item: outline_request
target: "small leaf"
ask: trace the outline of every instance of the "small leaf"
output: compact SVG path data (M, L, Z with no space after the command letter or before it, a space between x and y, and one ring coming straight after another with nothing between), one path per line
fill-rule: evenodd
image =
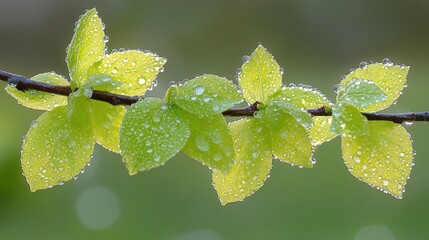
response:
M308 109L313 109L323 107L328 110L330 110L333 104L322 93L315 89L308 87L302 87L298 86L296 87L289 87L283 88L279 91L273 95L272 99L276 99L293 104L298 107ZM313 146L321 145L323 143L331 140L338 135L334 133L330 130L332 119L332 117L328 116L313 116L312 119L313 125L309 131L311 141Z
M187 122L181 117L181 112L163 104L162 100L154 98L145 98L130 107L124 117L120 133L120 144L121 152L130 174L135 174L139 171L146 170L162 165L180 151L185 145L190 134Z
M297 122L303 126L303 127L308 128L312 127L312 118L310 114L304 109L298 108L298 107L294 105L277 98L273 98L275 99L270 99L270 100L267 106L267 111L269 108L271 113L272 112L276 114L271 117L277 117L279 113L280 114L285 114L292 115L295 121L299 121Z
M18 102L24 106L35 109L44 110L49 111L56 107L68 104L67 103L67 97L59 95L54 95L50 93L33 90L28 90L24 92L12 87L8 86L5 89L11 96L18 100ZM62 86L67 86L70 84L66 79L59 75L54 73L42 73L44 74L39 74L31 78L33 80L39 82Z
M95 141L107 149L114 152L119 153L120 150L119 145L119 131L122 121L124 115L126 111L125 107L121 106L114 106L108 103L97 101L88 101L91 114L91 122L93 126Z
M263 103L267 103L269 97L274 93L281 88L282 80L281 71L280 67L271 54L261 45L259 45L249 58L249 61L243 64L239 78L239 84L243 91L244 97L248 103L252 104L257 101Z
M56 185L60 185L78 175L90 161L94 145L94 141L90 124L75 126L70 122L66 112L66 106L60 106L49 112L46 112L42 115L33 123L24 140L23 144L21 160L23 171L32 191L48 188Z
M229 125L234 142L235 158L235 162L230 172L226 174L216 170L213 171L213 185L217 192L222 205L232 202L240 201L249 196L262 187L270 172L272 162L271 147L271 143L268 130L259 119L243 119L234 122Z
M101 73L110 75L113 81L122 83L123 85L110 91L113 93L131 96L140 95L144 94L146 91L152 84L159 72L162 71L162 67L166 63L166 59L158 56L158 55L135 50L131 50L127 51L120 51L108 55L100 61L94 64L89 71L90 74Z
M378 63L370 64L363 68L359 68L348 74L341 82L341 86L344 86L355 79L362 79L372 81L378 85L381 89L387 96L386 100L382 101L366 107L359 109L363 112L376 112L387 108L393 104L398 98L402 93L403 88L405 87L407 74L408 74L409 68L408 66L398 65L394 65L389 60L384 63Z
M171 91L171 95L165 98L170 104L175 105L192 113L201 115L218 114L230 108L236 104L242 102L242 95L237 90L233 83L226 79L215 75L206 74L195 78L182 85L177 87L176 91Z
M315 146L321 145L322 143L327 142L339 135L331 131L331 129L332 117L330 116L324 117L326 116L314 116L312 117L313 123L313 127L309 130L309 134L311 141L312 145Z
M343 136L342 141L342 145L343 159L351 174L360 180L386 193L390 193L395 197L400 199L405 189L405 185L410 174L413 164L413 156L412 141L407 131L401 125L385 121L369 121L369 134L364 136Z
M86 79L87 75L87 71L93 63L102 59L105 54L105 47L103 25L100 18L99 18L95 9L91 9L80 18L76 24L74 35L70 44L68 47L66 60L72 82L71 81L72 88L79 87Z
M310 139L306 129L292 115L276 109L270 106L266 110L264 117L269 124L272 146L272 152L275 157L284 162L301 167L311 168L313 166L312 159L312 154L313 152Z
M337 103L349 104L355 107L360 111L373 104L386 100L387 96L379 86L375 82L359 79L355 79L349 82L348 84L341 88L338 94L337 99Z
M208 116L201 116L190 114L185 112L186 118L189 124L190 132L191 134L183 150L186 154L213 169L219 170L225 173L229 171L234 163L233 156L233 143L232 138L229 132L228 126L224 118L221 114L217 114Z
M348 105L341 105L341 104L334 107L332 113L333 119L332 117L331 131L337 134L365 135L368 134L368 121L366 117L362 115L358 109L352 106Z

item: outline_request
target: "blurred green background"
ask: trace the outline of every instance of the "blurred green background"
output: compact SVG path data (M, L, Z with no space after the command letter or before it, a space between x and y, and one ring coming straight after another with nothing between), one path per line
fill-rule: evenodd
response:
M207 168L182 154L177 155L164 166L132 177L128 175L120 156L97 147L91 164L78 179L52 189L31 193L21 173L20 162L21 140L31 124L42 112L24 108L2 90L0 97L0 239L161 239L165 240L282 239L351 239L358 240L429 239L429 149L426 145L429 134L428 123L417 123L408 128L413 138L416 152L415 165L402 200L397 200L360 182L349 174L342 161L339 138L322 146L315 153L318 162L312 170L300 169L275 161L270 177L262 189L244 201L222 207L211 184L211 174ZM64 51L72 37L74 23L85 9L96 7L106 26L106 33L110 38L108 48L135 48L148 49L168 58L164 73L159 74L159 87L147 95L162 97L169 82L192 78L198 74L213 73L234 80L243 55L249 55L260 41L271 51L285 71L283 83L300 83L313 85L334 100L332 86L339 82L339 77L363 60L377 60L388 57L396 63L411 65L408 87L398 102L388 112L421 111L429 110L428 82L429 70L429 2L422 0L397 1L311 0L292 1L270 0L261 1L237 0L193 0L189 1L163 0L90 1L18 0L10 1L0 0L0 69L29 76L52 70L67 76Z

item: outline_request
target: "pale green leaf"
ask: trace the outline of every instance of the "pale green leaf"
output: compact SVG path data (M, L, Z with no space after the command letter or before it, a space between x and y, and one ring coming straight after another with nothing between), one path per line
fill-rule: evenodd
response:
M342 141L342 149L344 161L351 174L369 185L392 195L397 198L401 198L405 189L405 185L410 174L413 164L413 156L412 141L407 131L401 125L385 121L369 121L369 134L364 136L343 136Z
M236 104L242 102L242 96L233 83L227 79L214 75L207 74L195 78L182 85L177 87L175 91L170 91L170 96L166 96L166 99L170 104L175 105L190 112L195 114L204 115L220 113L230 108Z
M42 115L33 123L24 140L22 149L21 160L23 171L32 191L48 188L57 185L61 185L65 182L70 180L78 175L90 161L94 145L94 141L90 124L78 126L71 124L67 115L65 106L60 106L49 112L46 112Z
M244 119L233 122L229 125L234 142L235 162L230 172L226 174L216 170L213 171L213 185L217 192L222 205L232 202L240 201L249 196L262 187L269 174L272 164L271 143L269 133L269 129L262 123L260 119Z
M76 23L75 32L71 42L68 47L66 60L72 82L71 81L72 88L79 87L86 80L89 67L95 62L101 60L105 54L105 47L103 25L100 18L99 18L95 9L91 9L84 14Z
M282 101L293 104L301 108L309 109L313 109L323 107L327 110L331 110L332 104L322 93L315 89L310 87L304 86L297 86L295 87L289 87L283 88L279 91L273 95L272 99L278 99L278 101ZM313 126L309 130L310 138L313 146L321 145L323 143L329 141L338 135L334 133L330 130L332 119L332 117L328 116L313 116L312 118Z
M190 136L183 150L186 154L213 169L219 170L225 173L229 171L234 163L233 157L233 142L226 122L223 116L220 114L206 116L202 116L191 114L184 112L184 114L189 124Z
M120 144L121 152L130 174L135 174L139 171L146 170L162 165L180 151L185 145L190 134L188 124L181 115L181 112L169 106L164 105L162 100L154 98L145 98L130 107L124 116L122 126L120 132Z
M28 90L24 92L12 87L8 85L5 89L11 96L18 100L19 103L27 107L35 109L45 110L49 111L56 107L67 104L67 96L55 95L49 93L33 90ZM31 78L33 80L39 82L55 85L64 86L68 86L69 82L61 76L57 74L51 72L49 73L45 73L39 74Z
M365 135L368 134L368 121L366 117L362 115L360 111L356 108L350 105L343 105L339 104L334 107L332 113L332 118L331 131L337 134Z
M388 61L387 60L385 64L381 63L370 64L363 68L359 68L348 74L341 82L341 86L344 86L355 79L362 79L375 82L387 96L385 100L366 107L359 110L363 112L376 112L389 107L395 102L402 93L403 88L406 86L406 78L409 70L408 66L399 65L395 65Z
M312 159L312 154L313 152L308 132L295 117L290 114L278 110L269 106L266 110L264 116L265 121L269 124L272 146L272 154L281 161L284 162L301 167L311 168L313 166Z
M309 134L311 141L312 145L315 146L321 145L323 143L331 140L337 136L339 135L331 131L332 116L315 116L312 118L313 122L313 127L309 130Z
M337 96L337 103L347 104L351 105L355 107L360 111L362 111L370 105L384 101L387 97L383 91L377 84L372 81L365 80L359 79L355 79L347 84L341 88Z
M282 82L282 76L280 67L271 54L261 45L259 45L249 58L249 61L245 62L242 67L239 76L239 84L242 89L244 97L248 103L252 104L257 101L266 104L270 96L281 88Z
M107 74L111 76L113 81L122 83L122 86L111 90L110 92L130 96L140 95L144 94L154 81L159 72L162 71L163 66L166 62L166 59L159 56L153 53L148 53L136 50L130 50L126 51L121 51L109 54L100 61L94 64L89 71L90 74L101 73Z
M107 149L114 152L119 153L119 131L122 121L124 115L126 111L125 107L121 106L114 106L108 103L98 101L91 100L89 103L89 107L91 114L91 122L93 126L95 141Z

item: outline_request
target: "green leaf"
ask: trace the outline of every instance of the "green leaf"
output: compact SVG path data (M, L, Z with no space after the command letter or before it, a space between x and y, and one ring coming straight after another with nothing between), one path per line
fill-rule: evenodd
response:
M111 92L117 89L121 86L123 85L123 84L119 82L113 81L111 76L106 74L94 73L96 74L91 74L88 78L82 85L80 88L90 88L95 90L102 91Z
M80 87L87 77L87 71L93 63L102 59L105 54L105 47L103 25L100 18L99 18L95 9L91 9L84 14L76 23L75 32L71 42L68 47L66 60L72 82L71 81L72 88Z
M337 134L365 135L368 134L368 121L366 117L362 115L360 111L356 108L352 106L339 104L334 107L332 113L333 119L332 117L331 131Z
M195 78L180 86L178 86L176 90L170 92L170 96L166 96L166 99L170 104L175 105L192 113L201 115L218 114L230 108L236 104L242 102L242 95L236 88L234 84L227 79L214 75L206 74Z
M55 95L49 93L33 90L28 90L24 92L12 87L8 86L5 89L11 96L18 100L18 102L24 106L35 109L44 110L49 111L56 107L68 104L67 103L67 96ZM61 76L57 74L51 72L47 73L39 74L31 78L33 80L39 82L51 84L53 85L68 86L69 82Z
M152 53L148 53L136 50L130 50L128 51L121 51L112 53L93 65L89 71L90 74L101 73L110 75L113 81L122 83L122 86L111 90L110 92L130 96L143 95L152 84L158 74L162 69L163 65L166 63L166 59Z
M345 86L351 81L355 79L362 79L372 81L378 85L381 89L387 96L385 100L369 106L359 109L363 112L376 112L389 107L395 102L402 93L403 88L406 86L406 78L409 70L408 66L399 65L395 65L388 60L384 63L378 63L370 64L363 68L359 68L348 74L341 82L341 86Z
M248 62L244 63L241 69L241 73L239 75L239 84L242 89L245 98L248 103L252 104L257 101L263 103L267 103L269 97L274 93L281 88L282 82L282 76L280 67L271 54L261 45L259 45L250 57Z
M370 105L384 101L387 97L381 88L374 82L360 79L355 79L349 82L348 84L341 88L337 96L337 103L349 104L355 107L361 111Z
M395 197L400 199L405 189L405 185L410 174L413 164L413 156L412 141L407 131L401 125L385 121L369 121L369 134L364 136L343 136L342 141L342 146L343 158L347 167L352 175L356 177L360 180L386 193L392 194Z
M323 107L328 110L330 110L333 104L320 92L316 89L312 88L308 86L296 86L283 88L272 96L272 99L279 99L277 100L289 103L301 108L310 109L318 108ZM325 142L329 141L338 135L334 133L330 130L332 119L332 117L328 116L313 116L312 118L313 126L309 129L309 133L312 144L314 146L320 145Z
M269 124L272 146L272 152L275 157L284 162L291 164L292 166L296 165L300 167L312 168L313 164L312 159L312 154L313 152L310 139L306 129L297 121L295 117L290 114L280 111L270 106L266 110L264 117Z
M119 145L119 131L122 121L124 115L126 111L125 107L121 106L114 106L108 103L97 101L88 101L91 114L91 122L93 126L95 141L107 149L114 152L119 153L120 150Z
M331 140L337 136L339 135L331 131L331 129L332 117L330 116L324 117L326 116L313 116L312 119L313 123L313 127L309 130L309 134L311 141L312 145L315 146L321 145L323 143Z
M86 124L79 126L72 125L67 115L65 106L60 106L49 112L46 112L42 115L33 123L24 140L22 149L21 160L23 171L32 191L48 188L56 185L60 185L78 175L90 161L94 145L94 141L90 124Z
M181 115L181 112L169 106L164 105L162 100L154 98L146 98L132 105L125 114L120 132L120 144L121 152L130 174L135 174L139 171L146 170L162 165L180 151L185 145L190 134L188 124Z
M226 122L224 118L221 114L217 114L208 116L202 116L191 114L185 112L186 118L189 124L190 136L183 150L186 154L213 169L219 170L225 173L229 171L234 163L233 156L233 142Z
M213 171L213 185L217 192L222 205L232 202L240 201L249 196L262 187L266 179L268 178L272 163L271 144L269 133L269 129L262 123L260 119L244 119L233 122L229 125L234 142L235 158L235 162L230 172L226 174L216 170Z

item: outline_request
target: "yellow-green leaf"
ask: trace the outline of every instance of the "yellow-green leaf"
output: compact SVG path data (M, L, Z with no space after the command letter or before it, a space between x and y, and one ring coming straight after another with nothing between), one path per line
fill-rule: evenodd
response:
M78 175L90 161L93 152L94 142L92 130L90 124L76 126L71 123L67 115L65 106L60 106L49 112L46 112L42 115L33 123L24 140L22 149L21 160L23 172L32 191L48 188L56 185L60 185L70 180Z
M337 134L365 135L368 134L368 121L366 117L362 115L360 111L355 107L350 105L346 105L338 104L333 108L332 113L332 118L331 131Z
M122 83L122 86L112 90L109 92L130 96L141 95L145 93L146 91L152 84L158 74L162 69L163 65L166 63L166 59L152 53L148 53L136 50L131 50L127 51L121 51L110 54L100 61L94 64L89 71L90 74L101 73L107 74L111 76L113 81Z
M87 71L93 63L102 59L105 54L105 47L103 25L100 18L99 18L95 9L91 9L84 14L77 22L75 28L75 32L71 42L68 47L66 60L69 71L70 72L72 88L80 87L87 77Z
M327 99L328 98L316 89L310 87L304 86L296 86L294 87L289 87L283 88L272 96L273 99L278 98L279 100L293 104L300 108L311 109L323 107L327 110L330 110L333 104ZM338 135L334 133L330 130L332 119L332 117L328 116L313 116L312 118L313 126L309 129L309 133L312 144L314 146L320 145L325 142L329 141Z
M119 153L119 131L122 121L122 119L126 111L125 107L121 106L114 106L108 103L103 102L99 101L89 100L89 107L91 114L91 122L93 126L95 141L107 149L114 152Z
M312 145L315 146L321 145L323 143L331 140L337 136L339 135L331 131L331 129L332 117L330 116L324 117L326 116L314 116L313 118L312 116L313 123L313 127L309 130L309 134L311 141Z
M392 194L395 198L401 198L405 189L405 185L410 174L413 164L413 156L412 141L407 131L401 125L385 121L369 121L369 134L364 136L343 136L342 141L342 149L344 161L351 174L360 180L384 192Z
M217 192L222 205L232 202L240 201L249 196L262 187L269 174L272 164L271 143L269 133L269 129L262 123L260 119L242 119L229 124L234 143L235 157L235 162L230 172L226 174L216 170L213 171L213 185Z
M186 154L213 169L219 170L225 173L229 171L234 163L233 157L233 142L225 118L220 114L205 116L200 116L188 113L184 111L183 112L189 124L190 136L183 150Z
M10 86L6 86L6 91L20 103L24 106L35 109L45 110L49 111L56 107L68 104L67 103L67 96L55 95L49 93L33 90L28 90L24 92ZM68 86L69 82L61 76L57 74L51 72L49 73L45 73L39 74L31 78L33 80L39 82L55 85L64 86Z
M355 79L361 79L375 82L387 96L386 100L382 101L360 109L363 112L376 112L389 107L395 102L402 93L403 88L406 86L406 78L409 70L408 66L399 65L395 65L388 60L384 60L383 63L376 63L367 65L362 68L359 68L348 74L341 82L341 86L344 86Z
M310 139L306 129L294 118L296 117L270 106L266 108L266 112L263 116L269 124L272 146L272 154L281 161L284 162L301 167L311 168L313 166L312 157L313 152Z
M244 63L241 69L241 73L239 75L239 84L242 89L244 97L248 103L252 104L257 101L262 103L266 103L271 95L281 88L282 82L282 76L280 67L271 54L261 45L259 45L250 57L248 61Z

